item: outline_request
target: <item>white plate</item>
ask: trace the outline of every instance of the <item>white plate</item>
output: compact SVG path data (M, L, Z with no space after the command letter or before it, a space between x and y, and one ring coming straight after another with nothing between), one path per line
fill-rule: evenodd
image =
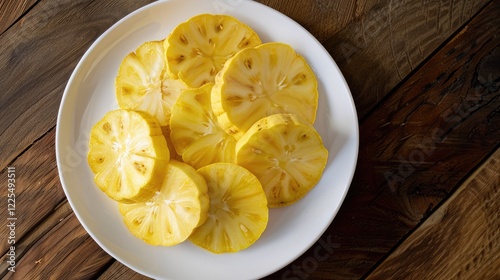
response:
M65 89L58 116L56 136L56 153L61 182L68 200L80 222L97 243L112 256L137 272L156 279L256 279L272 273L287 265L313 245L328 227L338 211L350 185L356 164L358 149L358 123L354 104L348 87L340 71L328 53L318 41L300 25L277 11L253 1L239 0L174 0L156 2L137 10L121 20L104 33L89 49L76 67ZM329 153L329 160L321 181L308 195L294 205L284 208L271 210L268 226L261 238L249 248L237 253L216 255L195 246L188 241L174 247L159 247L149 246L129 233L123 223L116 204L103 194L93 183L93 176L86 162L89 132L92 126L110 110L117 108L114 92L114 79L121 61L125 55L134 50L145 41L164 39L176 25L199 13L224 13L234 16L254 29L264 42L278 41L290 44L296 51L304 56L315 72L319 81L320 101L315 126L322 136Z

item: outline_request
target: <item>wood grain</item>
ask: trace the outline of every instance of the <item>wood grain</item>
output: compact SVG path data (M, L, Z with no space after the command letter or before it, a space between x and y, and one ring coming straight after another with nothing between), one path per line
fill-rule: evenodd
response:
M152 279L134 271L117 261L116 261L99 276L98 280L111 280L118 279L139 280L145 280Z
M72 210L67 200L64 200L59 206L44 219L31 230L23 237L16 242L15 247L16 259L17 261L21 260L29 249L34 245L44 236L48 234L53 233L52 229L65 219L72 214ZM11 256L4 254L0 260L0 277L4 277L7 273L10 265L7 261Z
M17 241L20 241L27 233L57 207L65 198L58 176L55 155L54 142L55 144L55 130L54 128L39 141L33 144L31 148L13 162L11 166L16 168L16 185L15 191L16 199L16 207L15 217L17 218L16 235ZM5 254L10 245L6 242L0 242L0 254ZM3 202L7 200L7 188L0 188L0 196ZM0 228L0 236L7 236L9 232L8 227L4 226ZM8 217L8 211L0 211L0 219L5 222ZM3 169L0 175L1 178L7 178L7 169Z
M329 228L321 238L325 242L331 244L331 253L327 259L315 262L315 250L321 246L317 242L305 254L288 266L265 279L281 279L285 275L290 279L306 276L316 279L359 279L431 212L435 206L442 202L464 177L469 173L500 144L500 114L499 69L496 65L500 64L498 53L500 39L497 35L500 30L500 4L496 2L486 9L414 74L401 87L370 114L360 125L360 151L357 169L349 192L340 211Z
M323 44L335 60L347 81L356 104L358 116L362 118L372 109L396 86L409 74L413 71L449 37L490 1L486 0L441 0L437 1L419 0L359 0L355 1L341 0L334 1L326 0L292 1L268 0L258 0L263 3L287 15L302 25Z
M86 232L75 216L71 214L45 235L28 250L22 259L18 262L15 273L9 272L5 279L95 279L103 267L113 259L98 246Z
M0 159L0 169L2 169L37 139L41 137L51 128L55 125L61 97L65 86L78 61L93 41L115 22L134 10L151 2L151 0L133 1L116 1L60 0L56 1L42 0L20 21L4 32L0 38L0 85L9 85L2 89L2 101L0 105L0 111L2 122L0 122L0 150L3 155Z
M500 148L441 206L373 272L367 279L500 279Z
M283 13L300 24L321 42L323 42L345 27L349 24L357 20L370 11L373 7L381 2L380 0L317 0L295 1L269 0L257 0L261 3Z
M445 0L432 1L420 0L382 0L362 17L323 42L325 46L339 66L348 83L353 95L359 118L363 117L373 108L399 83L414 70L446 40L464 24L489 1L485 0L459 0L455 1Z
M0 35L6 30L17 20L28 10L34 5L36 4L37 0L24 0L14 1L2 0L0 3Z

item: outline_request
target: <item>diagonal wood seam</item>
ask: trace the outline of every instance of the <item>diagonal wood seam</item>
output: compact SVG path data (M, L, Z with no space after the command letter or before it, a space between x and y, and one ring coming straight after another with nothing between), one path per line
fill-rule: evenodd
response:
M0 23L0 28L4 28L5 29L0 29L0 36L19 21L20 20L34 7L42 0L36 0L28 7L25 6L29 3L25 1L21 4L21 10L24 10L20 14L9 23ZM12 13L14 11L10 11L4 10L7 14L8 12ZM6 14L1 13L0 14L0 15L4 16ZM3 1L2 1L2 3L8 3ZM0 8L2 8L1 4L0 3Z
M39 1L19 20L0 36L2 43L2 62L0 66L4 70L0 76L0 80L11 83L7 88L2 99L11 102L10 106L0 103L5 110L1 111L3 122L1 126L0 149L6 156L0 159L0 169L28 147L33 139L37 138L54 125L57 117L57 108L59 108L59 100L73 68L81 57L88 46L112 24L134 10L154 1L149 0L121 3L117 1L65 1ZM80 26L91 19L87 17L73 17L65 12L70 12L95 17L99 21L80 31ZM45 40L50 40L62 47L60 55L56 56L54 50L41 42ZM58 25L60 22L52 22L61 15L63 21L81 22L81 25L70 25L71 29ZM82 40L72 48L67 45L65 41L72 38L71 35L75 35L74 39ZM91 12L95 9L109 8L109 16L99 16L100 13ZM32 74L30 81L23 78L28 74ZM38 97L22 98L32 94ZM53 29L57 32L42 33ZM39 36L43 36L44 40L38 40ZM34 84L38 78L41 82ZM89 33L76 34L82 31ZM48 80L43 76L51 76ZM23 79L15 78L22 75ZM86 7L92 4L92 9ZM27 56L31 59L21 59ZM55 28L51 25L56 24Z
M55 125L50 128L44 133L39 137L37 138L31 143L23 150L9 162L4 165L6 166L0 166L0 170L2 170L8 167L9 166L13 166L16 161L21 157L35 145L49 134L54 130L55 130L56 126Z
M455 190L451 192L449 196L441 202L427 218L422 220L422 222L418 225L388 253L376 265L361 278L368 279L396 253L407 245L411 241L411 237L417 232L424 230L434 221L440 220L447 207L464 192L468 190L467 186L476 180L478 180L478 175L496 165L498 165L500 158L500 146L497 146L490 155L487 156L484 161L475 168L471 173Z
M365 82L368 77L369 73L363 73L350 67L349 61L353 60L370 62L363 57L366 56L372 56L378 53L371 50L369 46L356 46L356 41L361 40L359 36L359 27L362 23L356 22L348 26L322 42L335 60L339 67L342 71L351 89L354 93L354 100L357 104L357 109L358 117L360 121L364 120L376 110L376 108L392 95L414 75L441 49L466 28L466 26L488 7L488 6L494 2L493 0L488 1L484 1L470 17L450 32L448 36L432 49L426 50L426 55L418 63L414 62L414 68L408 69L406 76L402 78L398 70L398 75L399 81L396 82L392 79L381 81L377 85L383 85L381 88L375 87L370 83ZM378 97L373 100L366 96L363 98L364 91ZM377 75L377 79L390 78L393 76L383 76ZM382 88L386 91L379 98L379 92ZM364 88L360 83L370 86L370 88ZM354 51L344 50L355 47ZM361 79L352 77L357 77L361 76ZM406 56L409 51L405 51ZM367 100L371 100L367 105ZM382 68L377 70L383 71ZM378 42L370 42L375 44ZM357 66L357 63L352 64Z
M472 15L470 19L466 21L445 40L432 52L424 59L411 71L396 84L394 86L388 93L375 104L373 106L371 109L367 110L365 114L360 113L358 117L359 117L359 123L363 122L370 117L377 108L393 95L415 75L423 69L428 62L436 55L437 55L442 48L457 38L461 33L465 31L468 25L474 20L492 4L495 0L491 0L484 4L477 12Z

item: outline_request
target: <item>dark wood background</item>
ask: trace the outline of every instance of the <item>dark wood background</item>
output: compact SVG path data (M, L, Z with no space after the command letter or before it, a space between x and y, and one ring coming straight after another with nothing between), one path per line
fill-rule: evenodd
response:
M316 244L295 261L264 279L500 279L500 0L494 0L260 0L265 4L287 15L305 27L325 46L343 72L354 97L360 123L360 151L356 173L343 206L331 225ZM8 243L0 242L0 277L9 279L147 279L114 260L95 243L80 225L68 204L59 181L54 151L56 118L64 88L75 66L92 42L110 26L129 13L153 1L137 0L0 0L0 175L2 179L0 221L7 222L7 166L16 168L16 205L18 222L16 230L16 273L7 272ZM329 244L327 255L319 258L315 251L322 244ZM0 226L2 241L9 234L7 226Z

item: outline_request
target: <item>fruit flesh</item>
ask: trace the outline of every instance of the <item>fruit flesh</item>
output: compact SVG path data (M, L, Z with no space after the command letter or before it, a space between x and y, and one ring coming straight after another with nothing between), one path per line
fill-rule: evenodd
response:
M220 124L228 133L234 135L237 140L257 121L269 115L280 113L293 113L311 123L315 122L318 99L317 81L314 73L303 57L296 53L289 45L274 42L260 45L256 47L243 50L229 60L217 76L212 93L212 106Z
M251 171L261 182L271 208L285 206L292 204L300 199L315 186L320 179L328 158L328 152L323 146L321 138L312 126L295 115L287 114L276 114L262 119L255 124L238 142L236 146L236 153L237 163Z
M226 15L219 15L203 14L191 18L187 21L178 25L165 41L167 45L166 50L169 71L174 77L178 77L182 80L189 86L195 88L214 81L215 76L229 58L242 49L259 45L261 41L257 34L249 27L233 17Z
M170 123L171 130L170 135L173 143L178 154L182 155L183 161L190 164L196 168L199 168L212 163L219 162L234 162L234 152L236 141L233 137L225 132L219 125L212 111L210 99L211 91L213 84L207 84L199 88L188 90L181 94L178 99L172 110L172 117Z
M91 129L88 158L89 166L95 175L94 180L98 187L110 197L118 202L133 202L147 200L159 188L166 164L170 158L170 154L158 123L154 118L144 112L140 112L118 109L108 113Z
M169 122L171 109L177 98L187 87L181 80L174 78L168 74L163 45L163 41L149 41L138 47L136 51L129 54L124 58L121 64L115 81L116 95L117 101L120 108L146 112L155 117L159 122L161 126L168 126Z
M248 247L258 240L265 229L268 221L268 214L267 201L261 185L256 177L247 170L237 165L228 163L215 163L201 168L197 171L204 177L207 182L209 196L211 201L207 219L204 224L195 230L189 239L195 244L205 249L215 253L220 253L237 252Z
M94 141L94 155L88 157L92 170L101 174L98 185L113 185L107 192L122 194L109 196L118 201L127 226L132 233L150 244L168 246L178 244L190 236L192 242L214 253L235 252L247 248L260 237L268 222L268 208L290 205L302 197L317 183L325 166L328 154L321 150L321 139L312 126L316 117L318 95L316 78L304 59L288 45L277 43L261 44L260 39L250 28L228 16L200 15L177 27L167 40L147 42L125 58L116 80L117 99L121 108L152 114L160 126L167 143L167 148L157 148L164 145L156 130L151 127L151 141L141 141L143 146L153 146L153 156L146 152L132 153L128 145L140 130L130 130L122 142L113 141L113 150L126 156L108 155L104 165L101 158L109 152L98 141ZM172 160L167 164L168 158L184 161L200 171L210 183L212 202L192 194L176 194L176 186L185 186L179 176L164 173L179 162ZM181 107L181 116L176 122L186 130L172 140L173 107L186 89L195 93ZM291 115L280 119L267 118L275 114ZM200 204L199 220L192 202ZM234 164L216 163L222 161L240 164L240 170ZM120 162L121 166L108 164L112 161ZM131 169L126 176L120 171ZM255 122L261 126L253 130ZM241 166L249 167L254 174ZM103 166L108 173L100 171ZM301 116L296 118L290 112Z
M119 204L120 212L128 229L135 235L151 245L172 246L180 243L187 239L194 229L205 222L209 206L209 200L206 183L202 176L192 167L184 163L173 160L168 164L166 174L162 186L155 194L152 198L145 202L130 204Z

